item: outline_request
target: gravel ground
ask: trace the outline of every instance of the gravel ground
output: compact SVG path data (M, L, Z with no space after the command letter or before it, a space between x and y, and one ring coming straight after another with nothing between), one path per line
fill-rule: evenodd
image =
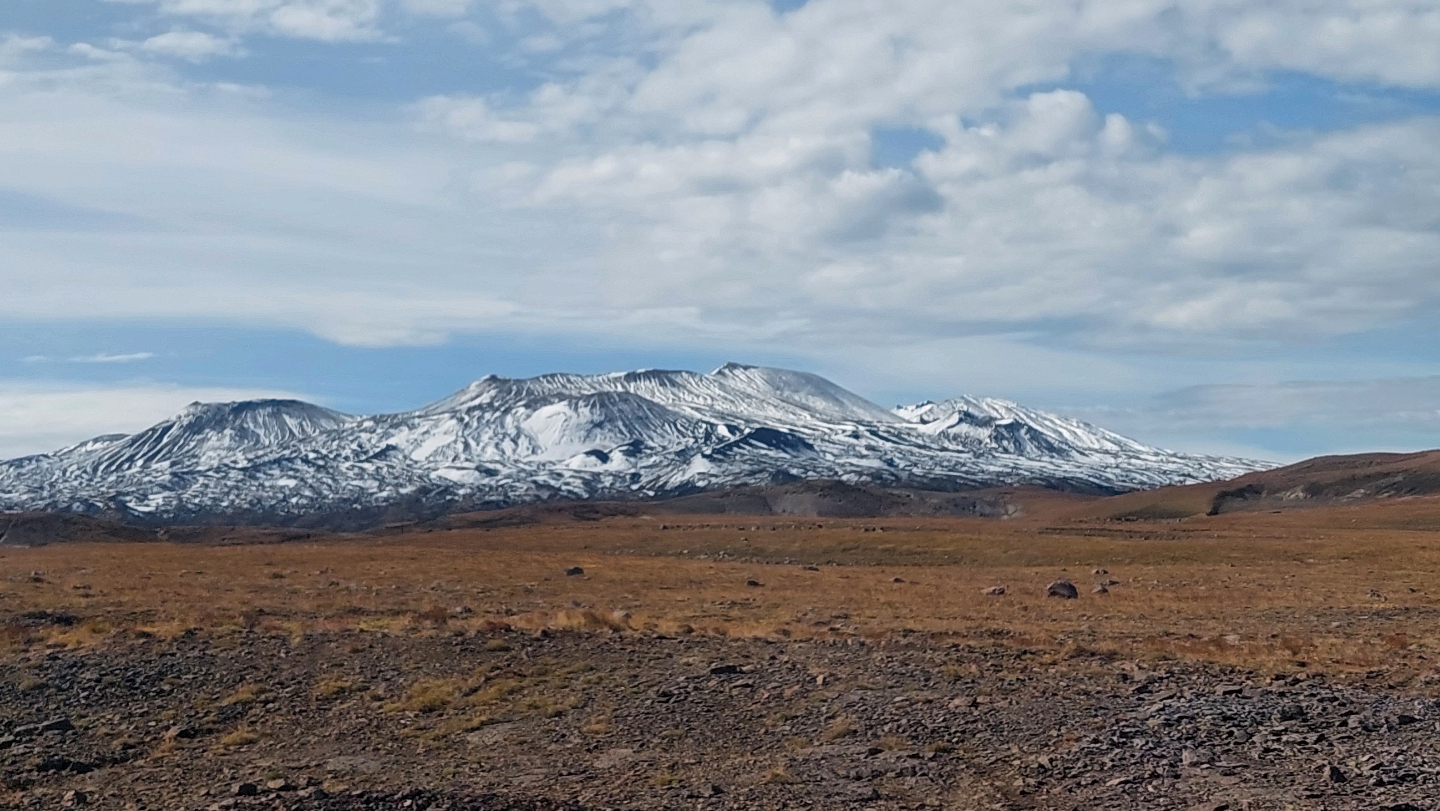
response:
M212 809L485 809L492 811L583 809L1234 809L1440 809L1440 702L1375 686L1339 685L1303 672L1266 675L1174 662L1140 664L1086 653L959 645L913 636L877 641L812 642L568 633L536 636L501 629L463 637L348 632L295 639L253 632L125 641L90 650L13 653L0 661L0 804L16 808Z

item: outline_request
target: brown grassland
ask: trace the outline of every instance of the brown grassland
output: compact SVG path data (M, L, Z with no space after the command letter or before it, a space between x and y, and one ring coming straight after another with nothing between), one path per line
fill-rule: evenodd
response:
M113 639L254 630L298 637L319 630L364 629L378 634L459 635L505 625L521 630L568 629L612 633L804 638L911 635L1052 649L1057 657L1096 650L1131 659L1195 659L1265 670L1304 669L1423 690L1440 685L1440 498L1415 498L1275 513L1249 512L1161 521L1104 521L1073 500L1036 501L1027 517L1008 521L962 518L824 519L664 515L373 536L273 545L209 546L156 543L70 544L0 549L0 616L50 610L75 616L74 624L4 625L0 645L11 654L24 650L100 646ZM1059 577L1077 584L1080 600L1047 599L1044 587ZM1007 586L1004 597L981 594L994 584ZM1109 593L1092 593L1093 585L1106 582ZM565 576L576 565L584 576Z

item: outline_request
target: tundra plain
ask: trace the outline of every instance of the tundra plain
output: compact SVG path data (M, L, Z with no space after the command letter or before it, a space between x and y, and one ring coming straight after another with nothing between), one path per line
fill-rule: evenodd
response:
M1020 518L823 518L717 515L625 515L583 521L557 514L495 528L424 528L267 544L67 543L0 549L0 760L2 801L13 807L550 809L655 808L1433 808L1440 795L1440 581L1440 499L1418 498L1161 520L1116 520L1092 501L1031 494ZM1062 578L1077 585L1078 600L1047 597L1047 585Z

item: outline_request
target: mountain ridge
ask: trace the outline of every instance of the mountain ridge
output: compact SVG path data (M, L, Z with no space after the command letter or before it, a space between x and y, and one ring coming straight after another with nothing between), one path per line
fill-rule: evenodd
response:
M131 435L106 435L47 454L0 462L0 510L77 512L132 520L298 524L381 521L398 511L430 517L459 509L480 509L559 499L644 499L797 480L834 480L850 484L950 491L1019 484L1101 494L1229 478L1270 466L1253 460L1180 454L1144 445L1087 423L991 398L964 397L890 410L809 372L728 363L707 374L681 370L646 370L595 375L553 374L529 378L483 377L441 400L407 412L357 417L294 399L189 405L174 417Z

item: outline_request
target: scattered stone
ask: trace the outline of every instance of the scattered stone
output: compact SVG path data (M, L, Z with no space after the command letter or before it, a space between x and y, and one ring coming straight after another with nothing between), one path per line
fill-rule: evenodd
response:
M899 577L895 577L892 579L892 583L897 583L897 584L906 582L905 581L905 580Z
M1096 584L1092 589L1092 593L1097 594L1105 594L1109 592L1109 590L1106 585L1102 584Z
M989 596L1002 596L1006 594L1006 586L1002 585L996 585L982 590L982 594Z
M75 730L75 726L69 718L62 717L45 722L40 725L39 731L43 733L57 731L66 732Z
M1187 748L1182 753L1182 764L1187 767L1196 767L1211 763L1213 758L1208 751Z
M1107 569L1101 568L1097 568L1092 571L1092 575L1108 575L1109 573Z
M760 581L753 579L747 579L746 586L751 587L761 587L764 585Z
M1077 599L1079 595L1076 587L1069 580L1056 580L1047 586L1047 596L1065 599Z
M687 799L702 799L718 797L724 794L722 787L713 783L709 783L700 786L687 793Z
M945 789L981 769L1021 807L1194 811L1271 810L1280 795L1342 811L1440 811L1440 757L1432 745L1440 704L1373 678L1340 684L1290 668L1277 678L1245 668L1176 660L1056 662L1050 653L907 636L862 646L841 612L817 608L807 619L826 631L816 640L557 633L547 638L499 627L474 636L341 635L299 642L266 634L234 635L221 647L201 635L80 651L38 651L1 680L0 762L7 799L21 809L115 807L289 811L456 811L474 808L698 809L802 807L862 811L883 803L917 809L945 807ZM557 710L516 701L479 728L438 741L419 737L474 711L459 704L431 713L396 710L422 680L470 678L474 655L498 638L512 647L484 657L498 668L478 689L499 688L551 662L579 662L608 678L601 701L555 693L577 703ZM264 725L264 743L207 758L221 734L245 722ZM763 726L787 746L753 762L737 723ZM216 700L244 684L266 685L255 701L220 706ZM354 684L339 696L316 700L321 678ZM311 754L323 738L367 757ZM485 782L445 778L485 759ZM577 743L564 761L538 756L566 738ZM82 771L102 768L104 793L94 792ZM200 745L187 745L180 730L195 730Z
M583 576L586 572L581 566L568 567L564 572L567 577Z

